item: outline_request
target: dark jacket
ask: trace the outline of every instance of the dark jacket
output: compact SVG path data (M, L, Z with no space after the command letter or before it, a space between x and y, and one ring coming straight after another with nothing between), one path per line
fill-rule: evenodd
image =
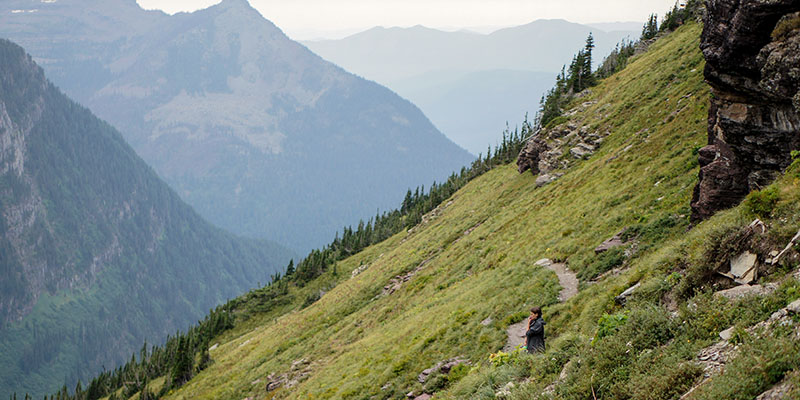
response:
M545 350L544 333L544 327L545 323L541 317L539 317L535 320L530 322L526 335L526 347L529 353L532 353Z

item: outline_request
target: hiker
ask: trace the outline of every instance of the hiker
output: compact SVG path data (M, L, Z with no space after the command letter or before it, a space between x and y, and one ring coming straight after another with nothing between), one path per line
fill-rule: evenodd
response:
M528 322L528 328L526 334L526 347L529 353L533 353L543 351L545 350L544 335L544 327L545 323L542 318L541 307L534 307L530 309L531 313Z

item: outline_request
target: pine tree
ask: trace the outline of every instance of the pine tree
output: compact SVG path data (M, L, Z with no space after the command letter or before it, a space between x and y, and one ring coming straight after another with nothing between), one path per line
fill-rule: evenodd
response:
M189 339L182 335L179 341L177 350L171 371L171 382L173 387L180 387L191 379L193 371L193 355L190 349Z
M649 18L647 23L643 27L641 36L641 40L647 40L655 38L658 33L659 29L657 19L657 14L651 14Z
M595 80L592 71L593 66L592 53L595 47L592 33L590 32L586 40L584 50L584 54L582 74L582 79L583 85L582 90L591 86L595 85Z
M285 277L286 276L290 276L294 274L295 270L294 264L294 260L292 259L291 259L286 269Z

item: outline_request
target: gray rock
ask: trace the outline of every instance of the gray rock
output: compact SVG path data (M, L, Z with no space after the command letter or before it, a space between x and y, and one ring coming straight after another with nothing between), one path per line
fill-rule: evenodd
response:
M745 284L749 284L757 279L757 270L756 266L757 256L749 251L745 251L730 260L730 273L729 277L731 277L738 283Z
M589 151L581 147L574 147L570 149L570 151L571 155L577 159L582 159L592 155L592 151Z
M798 299L791 303L786 307L786 309L789 313L796 314L800 314L800 299Z
M635 290L641 286L641 282L637 282L636 284L630 287L624 291L619 295L615 297L615 301L617 304L624 305L627 301L627 300L635 291Z
M535 185L538 187L541 187L546 185L556 180L557 176L552 175L548 174L540 174L535 181Z
M551 266L553 263L553 261L549 259L545 258L537 261L534 265L538 266L545 267L545 268Z
M739 286L730 289L719 291L713 294L716 296L723 297L733 300L750 296L763 296L771 293L778 287L773 284L768 284L764 286L760 285L750 285L747 284Z
M757 400L781 400L788 399L791 391L794 389L794 385L787 379L785 377L784 381L777 384L754 399Z
M722 340L729 341L731 338L735 329L733 326L719 333L719 336Z

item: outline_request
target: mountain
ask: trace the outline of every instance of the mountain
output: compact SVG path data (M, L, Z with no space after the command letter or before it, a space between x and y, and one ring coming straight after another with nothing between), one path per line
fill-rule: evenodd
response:
M0 218L0 365L0 396L7 397L15 391L43 395L122 363L146 341L160 343L177 330L183 330L203 316L211 307L269 280L295 254L276 244L261 240L239 238L207 223L185 203L140 159L115 129L72 101L46 80L43 72L20 46L0 39L0 196L2 203Z
M720 147L714 162L735 154L732 165L741 167L742 155L757 155L785 139L796 139L799 106L787 102L786 94L797 90L797 80L779 71L795 66L791 46L800 36L796 2L722 0L708 3L705 29L691 20L655 41L629 64L565 106L564 116L526 143L517 164L500 162L441 202L416 225L339 262L310 282L290 277L229 302L226 309L241 317L228 332L210 338L207 353L212 362L178 389L154 373L148 390L170 399L314 398L511 399L780 399L800 397L800 253L797 246L800 241L800 162L787 146L772 155L793 160L740 203L714 203L718 208L703 220L691 221L693 188L723 190L722 168L708 168L706 143ZM532 306L543 306L546 351L535 354L516 349ZM93 382L115 398L136 398L138 389L106 377ZM750 140L736 141L744 121L763 131L750 130ZM757 75L772 86L750 85ZM711 96L751 88L732 97ZM146 368L132 364L127 376ZM768 170L763 158L756 171ZM728 187L737 188L740 182L728 180ZM523 168L535 166L534 175Z
M193 13L180 13L172 16L140 9L134 0L87 0L36 3L36 12L10 13L11 9L33 11L30 1L16 0L0 4L0 33L24 45L64 90L119 129L136 150L188 203L212 223L241 235L269 238L304 251L321 245L341 227L375 215L376 210L393 208L409 187L445 178L473 158L442 135L414 105L376 84L357 77L325 61L285 35L244 0L226 0L216 6Z
M388 28L378 27L338 40L303 41L312 51L352 72L387 86L420 107L436 126L450 138L474 154L486 151L487 145L495 145L494 140L507 122L521 120L527 111L533 117L543 93L551 87L562 67L583 46L590 31L595 39L595 61L599 62L624 38L639 38L640 27L633 31L610 31L560 20L537 20L525 25L497 30L489 34L481 34L467 31L447 32L420 26L405 28Z

